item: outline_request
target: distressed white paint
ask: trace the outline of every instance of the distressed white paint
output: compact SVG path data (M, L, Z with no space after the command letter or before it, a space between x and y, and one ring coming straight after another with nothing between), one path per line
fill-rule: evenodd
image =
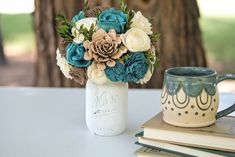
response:
M127 125L128 103L128 84L126 83L117 83L109 82L102 85L98 85L89 80L87 81L86 90L86 123L88 128L92 133L103 136L110 136L117 135L125 131Z

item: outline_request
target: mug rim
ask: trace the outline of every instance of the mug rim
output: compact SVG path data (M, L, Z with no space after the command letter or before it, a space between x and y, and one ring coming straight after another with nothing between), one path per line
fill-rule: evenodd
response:
M165 70L165 74L169 75L167 76L178 77L183 77L192 78L203 77L207 77L216 76L217 74L217 72L215 70L205 67L187 66L183 66L179 67L174 67L168 68ZM211 72L211 74L207 74L198 76L194 76L180 75L169 73L169 71L176 70L178 69L192 69L207 70Z

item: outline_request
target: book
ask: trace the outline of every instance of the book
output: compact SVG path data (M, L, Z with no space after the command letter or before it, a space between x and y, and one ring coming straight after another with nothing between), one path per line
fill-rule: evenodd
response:
M144 146L140 148L134 153L138 156L136 157L181 157L181 156L166 152L163 151L157 148L150 147L146 147Z
M164 122L162 117L163 117L162 113L161 112L155 116L151 119L142 125L143 129L144 129L144 133L143 137L149 139L153 139L167 143L174 144L189 146L194 147L211 149L225 151L234 152L235 154L235 117L229 116L224 117L217 120L215 124L207 127L195 128L185 128L173 126L168 124Z
M223 151L214 150L203 148L198 148L194 147L184 146L173 144L168 143L155 140L147 139L143 137L139 136L141 137L138 137L138 142L136 142L136 144L147 147L160 150L162 152L166 152L169 154L173 154L178 156L195 157L235 157L235 153L231 152L227 152Z

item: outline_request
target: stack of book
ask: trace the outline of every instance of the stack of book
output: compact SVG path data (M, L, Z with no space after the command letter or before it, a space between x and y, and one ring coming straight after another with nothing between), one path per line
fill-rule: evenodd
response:
M174 157L182 156L191 157L189 156L198 157L235 157L235 117L229 116L224 117L217 120L215 124L207 127L195 128L185 128L172 126L165 123L162 118L163 116L161 112L142 125L144 132L135 134L139 141L135 143L143 147L136 151L137 157L143 157L176 156Z

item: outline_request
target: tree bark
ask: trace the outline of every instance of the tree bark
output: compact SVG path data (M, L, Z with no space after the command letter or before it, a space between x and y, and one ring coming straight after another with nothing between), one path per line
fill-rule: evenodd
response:
M61 87L71 87L80 86L80 85L69 80L65 78L61 72L56 64L56 50L58 46L60 39L56 31L56 23L55 19L58 14L65 15L68 19L75 15L78 11L82 9L82 5L81 1L75 0L47 0L43 1L39 0L35 0L35 6L34 21L37 43L37 49L38 55L36 65L36 74L35 85L38 86Z
M164 71L167 68L175 66L206 66L206 58L202 43L201 34L198 21L199 17L199 12L196 0L134 0L126 0L129 7L135 10L140 10L145 16L154 17L153 29L161 33L160 43L156 46L160 49L160 67L156 69L151 80L145 85L140 85L132 84L129 86L136 88L158 88L162 86ZM65 13L69 18L71 16L81 9L81 3L75 5L76 1L72 0L62 1L50 0L44 1L36 0L36 7L35 20L38 45L39 58L37 64L37 85L50 86L75 86L75 84L67 81L64 78L56 65L55 58L55 52L58 42L58 38L56 34L54 18L57 13ZM90 7L101 5L106 7L110 6L117 7L119 6L119 1L115 0L90 0Z
M2 65L6 64L6 61L4 53L3 44L3 40L1 32L1 26L0 28L0 65Z

